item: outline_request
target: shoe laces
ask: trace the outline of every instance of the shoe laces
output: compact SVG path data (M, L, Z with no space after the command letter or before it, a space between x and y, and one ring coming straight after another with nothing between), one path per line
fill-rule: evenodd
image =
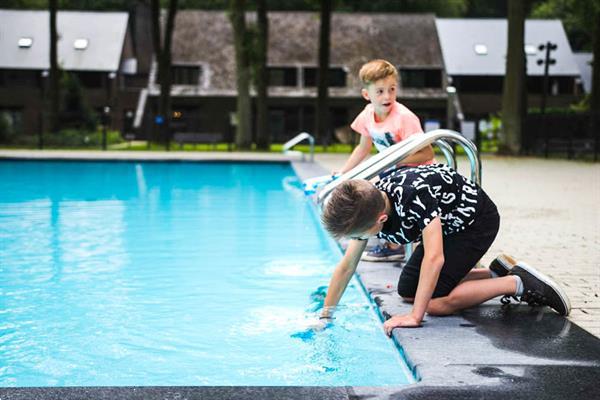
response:
M370 252L370 253L377 254L384 254L387 249L385 246L380 245L376 245Z
M500 300L500 302L504 305L506 305L511 304L511 300L512 300L518 303L521 303L521 300L516 297L517 296L511 295L504 295Z
M528 305L533 306L543 306L548 304L548 300L547 297L536 291L529 290L525 291L521 297L521 300L526 302Z

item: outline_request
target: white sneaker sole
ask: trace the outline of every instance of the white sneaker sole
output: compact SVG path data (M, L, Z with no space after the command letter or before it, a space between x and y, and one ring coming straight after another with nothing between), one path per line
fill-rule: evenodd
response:
M385 262L396 261L400 261L404 259L404 255L398 255L383 257L378 257L372 256L365 255L361 256L361 261L378 262Z
M552 279L546 275L540 272L534 268L523 262L517 262L515 266L518 266L525 270L549 286L553 289L558 293L562 303L566 310L566 314L563 316L569 316L571 309L570 300L562 288Z

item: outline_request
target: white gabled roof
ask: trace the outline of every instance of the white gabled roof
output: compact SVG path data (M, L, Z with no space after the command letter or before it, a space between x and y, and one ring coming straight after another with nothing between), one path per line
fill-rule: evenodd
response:
M507 41L507 20L503 19L436 19L436 25L443 55L446 70L449 76L455 75L503 76L505 72ZM535 54L526 54L528 75L539 76L544 74L543 66L537 65L537 60L545 57L545 53L538 50L538 46L548 41L557 44L557 49L551 53L551 57L556 59L556 64L550 66L550 76L579 76L579 71L566 35L560 20L526 20L525 27L525 45L535 49ZM487 49L487 55L478 55L474 49L476 45L484 45Z
M60 11L57 14L57 29L59 37L57 48L59 65L65 70L96 71L118 71L128 23L128 14L124 12L94 12ZM0 68L9 69L30 69L41 70L49 68L49 11L0 10ZM88 39L88 44L86 50L76 50L73 43L78 39ZM31 38L33 42L30 48L19 48L18 42L22 38Z

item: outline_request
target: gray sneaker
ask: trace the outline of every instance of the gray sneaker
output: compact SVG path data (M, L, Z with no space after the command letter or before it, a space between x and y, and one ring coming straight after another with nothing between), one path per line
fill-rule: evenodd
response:
M538 271L534 268L524 263L520 262L512 268L510 274L519 276L522 280L524 289L523 293L520 297L520 301L524 301L531 306L549 306L561 315L565 316L569 315L571 308L569 298L561 287L554 280Z
M385 244L375 246L372 250L363 253L360 259L364 261L379 262L398 261L404 259L405 254L403 246L398 247L397 249L393 249Z

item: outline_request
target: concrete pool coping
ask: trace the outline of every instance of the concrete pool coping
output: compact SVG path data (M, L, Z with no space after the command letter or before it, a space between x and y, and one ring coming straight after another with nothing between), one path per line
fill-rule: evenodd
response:
M501 307L497 299L454 316L441 318L427 317L422 329L394 330L394 339L401 347L411 366L421 379L418 383L395 387L106 387L28 388L0 388L0 399L72 399L91 398L114 399L238 399L242 398L263 399L411 399L482 398L490 399L527 398L563 399L569 396L592 399L600 397L595 384L600 380L600 340L566 319L547 309L531 309L525 305ZM328 173L321 165L302 162L284 155L252 153L199 153L173 152L169 153L123 152L0 151L0 158L12 159L159 161L231 161L290 162L301 179ZM381 312L392 314L405 312L411 306L401 302L394 290L401 268L394 263L373 263L361 262L357 271L363 285Z

